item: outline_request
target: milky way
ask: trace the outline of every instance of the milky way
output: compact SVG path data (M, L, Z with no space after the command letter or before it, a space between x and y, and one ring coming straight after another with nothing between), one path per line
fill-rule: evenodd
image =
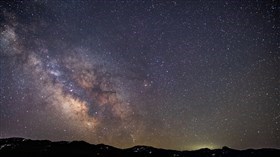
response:
M186 1L41 1L0 1L0 15L0 57L1 101L0 137L20 136L35 139L64 140L84 140L91 143L103 143L123 148L138 145L149 145L162 148L183 149L198 149L204 147L214 148L226 146L242 149L247 148L280 147L280 142L279 63L279 6L276 1L255 2L219 1L204 2Z
M36 92L33 96L37 97L48 106L45 107L51 111L48 115L56 114L60 117L59 121L64 121L64 125L71 128L74 133L83 138L90 139L95 142L102 142L103 137L112 138L117 133L119 137L126 133L129 137L126 142L133 142L136 135L134 129L139 128L128 124L133 122L133 111L127 101L122 98L125 92L117 86L118 78L114 78L114 74L109 71L105 65L101 65L102 61L98 56L90 56L90 51L83 48L63 49L62 52L57 52L52 53L44 43L40 40L31 41L34 47L30 48L26 48L15 30L26 31L25 33L30 33L28 26L19 26L15 15L7 13L4 10L3 15L6 21L10 21L3 25L1 37L2 56L11 59L16 68L21 68L26 75L29 75ZM101 136L100 134L107 134Z

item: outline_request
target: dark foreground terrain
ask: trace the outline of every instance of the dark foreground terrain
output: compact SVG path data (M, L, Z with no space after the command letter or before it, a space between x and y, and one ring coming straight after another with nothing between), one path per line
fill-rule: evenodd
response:
M225 147L221 149L209 150L211 149L202 149L194 151L180 151L159 149L151 147L143 146L136 146L131 148L125 149L120 149L105 145L102 144L94 145L82 141L64 142L66 141L58 142L53 142L46 140L32 140L21 138L9 138L5 139L0 139L0 157L7 156L55 156L59 155L64 156L87 156L96 157L94 156L103 157L280 157L280 149L260 149L236 150Z

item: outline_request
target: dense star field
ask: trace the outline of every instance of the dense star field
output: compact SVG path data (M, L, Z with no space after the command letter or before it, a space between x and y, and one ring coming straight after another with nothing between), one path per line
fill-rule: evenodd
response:
M178 149L217 148L227 146L238 149L267 147L280 148L280 47L279 4L276 0L258 1L139 1L111 1L29 0L24 1L0 0L0 86L1 90L0 105L0 138L15 136L36 139L61 140L84 140L90 143L102 143L122 148L138 145L147 145L161 148Z

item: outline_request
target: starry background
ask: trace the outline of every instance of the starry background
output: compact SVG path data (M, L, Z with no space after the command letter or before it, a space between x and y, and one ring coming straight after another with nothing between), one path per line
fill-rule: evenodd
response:
M91 143L103 143L122 148L138 145L148 145L162 148L181 149L215 148L227 146L239 149L269 147L280 148L280 83L279 4L276 0L258 1L140 1L73 1L67 0L5 1L1 0L0 5L0 82L1 91L0 104L0 134L1 138L17 136L35 139L64 140L84 140Z

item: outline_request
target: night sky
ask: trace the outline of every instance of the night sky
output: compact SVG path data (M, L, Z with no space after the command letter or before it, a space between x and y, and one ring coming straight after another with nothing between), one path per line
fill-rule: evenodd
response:
M163 148L178 149L218 148L225 146L239 149L269 147L280 149L280 47L279 2L267 0L263 1L151 1L111 1L45 0L23 1L1 0L0 5L0 97L0 137L22 137L34 139L63 140L83 140L95 144L102 143L122 148L138 145L145 145Z

